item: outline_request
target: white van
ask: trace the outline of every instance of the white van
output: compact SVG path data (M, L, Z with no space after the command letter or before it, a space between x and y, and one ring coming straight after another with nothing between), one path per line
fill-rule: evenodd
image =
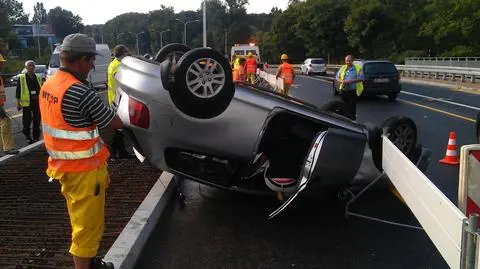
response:
M95 69L90 72L87 79L95 89L107 89L107 77L108 67L111 61L112 61L111 54L108 44L96 44L96 50L100 55L96 55L95 65ZM60 61L59 57L60 49L59 43L55 49L52 55L48 64L47 75L46 77L47 79L52 76L57 71L60 66Z

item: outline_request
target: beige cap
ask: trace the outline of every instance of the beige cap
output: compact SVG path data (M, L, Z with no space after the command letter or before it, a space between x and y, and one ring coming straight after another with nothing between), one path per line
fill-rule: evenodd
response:
M76 34L71 34L65 37L62 44L60 48L61 51L70 52L77 52L92 53L98 55L99 55L96 50L96 48L95 41L91 38L84 34L78 33L74 33Z

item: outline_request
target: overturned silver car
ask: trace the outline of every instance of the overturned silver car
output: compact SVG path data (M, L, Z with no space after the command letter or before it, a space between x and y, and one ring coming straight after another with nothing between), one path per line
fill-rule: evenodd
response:
M116 76L117 85L115 105L118 114L126 126L124 130L133 141L135 153L139 160L180 177L221 188L257 194L274 194L280 192L291 194L298 190L301 178L308 179L308 191L316 191L324 189L340 189L367 184L382 172L382 134L387 135L403 153L425 171L427 163L423 147L417 144L417 128L411 119L403 117L388 118L381 126L359 123L342 116L342 102L336 100L326 103L324 107L318 108L294 98L284 96L258 85L236 84L232 82L232 70L226 59L217 51L207 48L192 49L180 44L172 44L165 47L151 60L138 57L127 57L123 59Z

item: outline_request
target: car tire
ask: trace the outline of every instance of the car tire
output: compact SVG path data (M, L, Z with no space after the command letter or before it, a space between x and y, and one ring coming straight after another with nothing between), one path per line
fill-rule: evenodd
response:
M389 94L388 96L388 100L392 102L395 101L396 101L398 94L399 93L392 93L394 94Z
M155 57L155 61L160 62L160 63L167 59L170 59L174 64L187 52L191 50L191 48L183 44L177 43L173 43L165 46L159 50Z
M344 116L346 115L346 112L347 104L341 100L335 99L333 99L328 101L320 107L321 110L326 111L332 112L339 115Z
M232 76L232 70L227 60L218 52L209 48L196 48L184 54L180 59L176 66L174 74L174 83L173 90L170 91L170 95L175 106L182 112L189 116L196 118L204 119L216 117L225 111L229 105L235 93L235 87ZM212 70L205 70L205 66L210 63L215 68Z
M389 118L383 122L381 126L383 131L383 134L387 136L408 158L412 158L415 152L415 148L417 144L417 129L416 125L412 119L405 117L399 117L398 116Z

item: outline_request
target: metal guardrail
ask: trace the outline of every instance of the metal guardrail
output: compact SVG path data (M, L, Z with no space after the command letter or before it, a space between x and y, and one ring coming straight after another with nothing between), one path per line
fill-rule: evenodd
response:
M414 65L435 66L442 66L459 67L480 68L480 57L409 57L405 59L405 65Z
M454 81L458 79L462 82L468 81L472 83L475 83L477 79L480 79L480 68L458 67L436 66L414 65L395 65L398 70L400 71L402 76L418 78L439 79L448 80ZM327 70L336 72L342 65L327 65ZM300 64L294 64L293 66L296 71L300 70ZM279 65L270 65L269 68L278 68Z

